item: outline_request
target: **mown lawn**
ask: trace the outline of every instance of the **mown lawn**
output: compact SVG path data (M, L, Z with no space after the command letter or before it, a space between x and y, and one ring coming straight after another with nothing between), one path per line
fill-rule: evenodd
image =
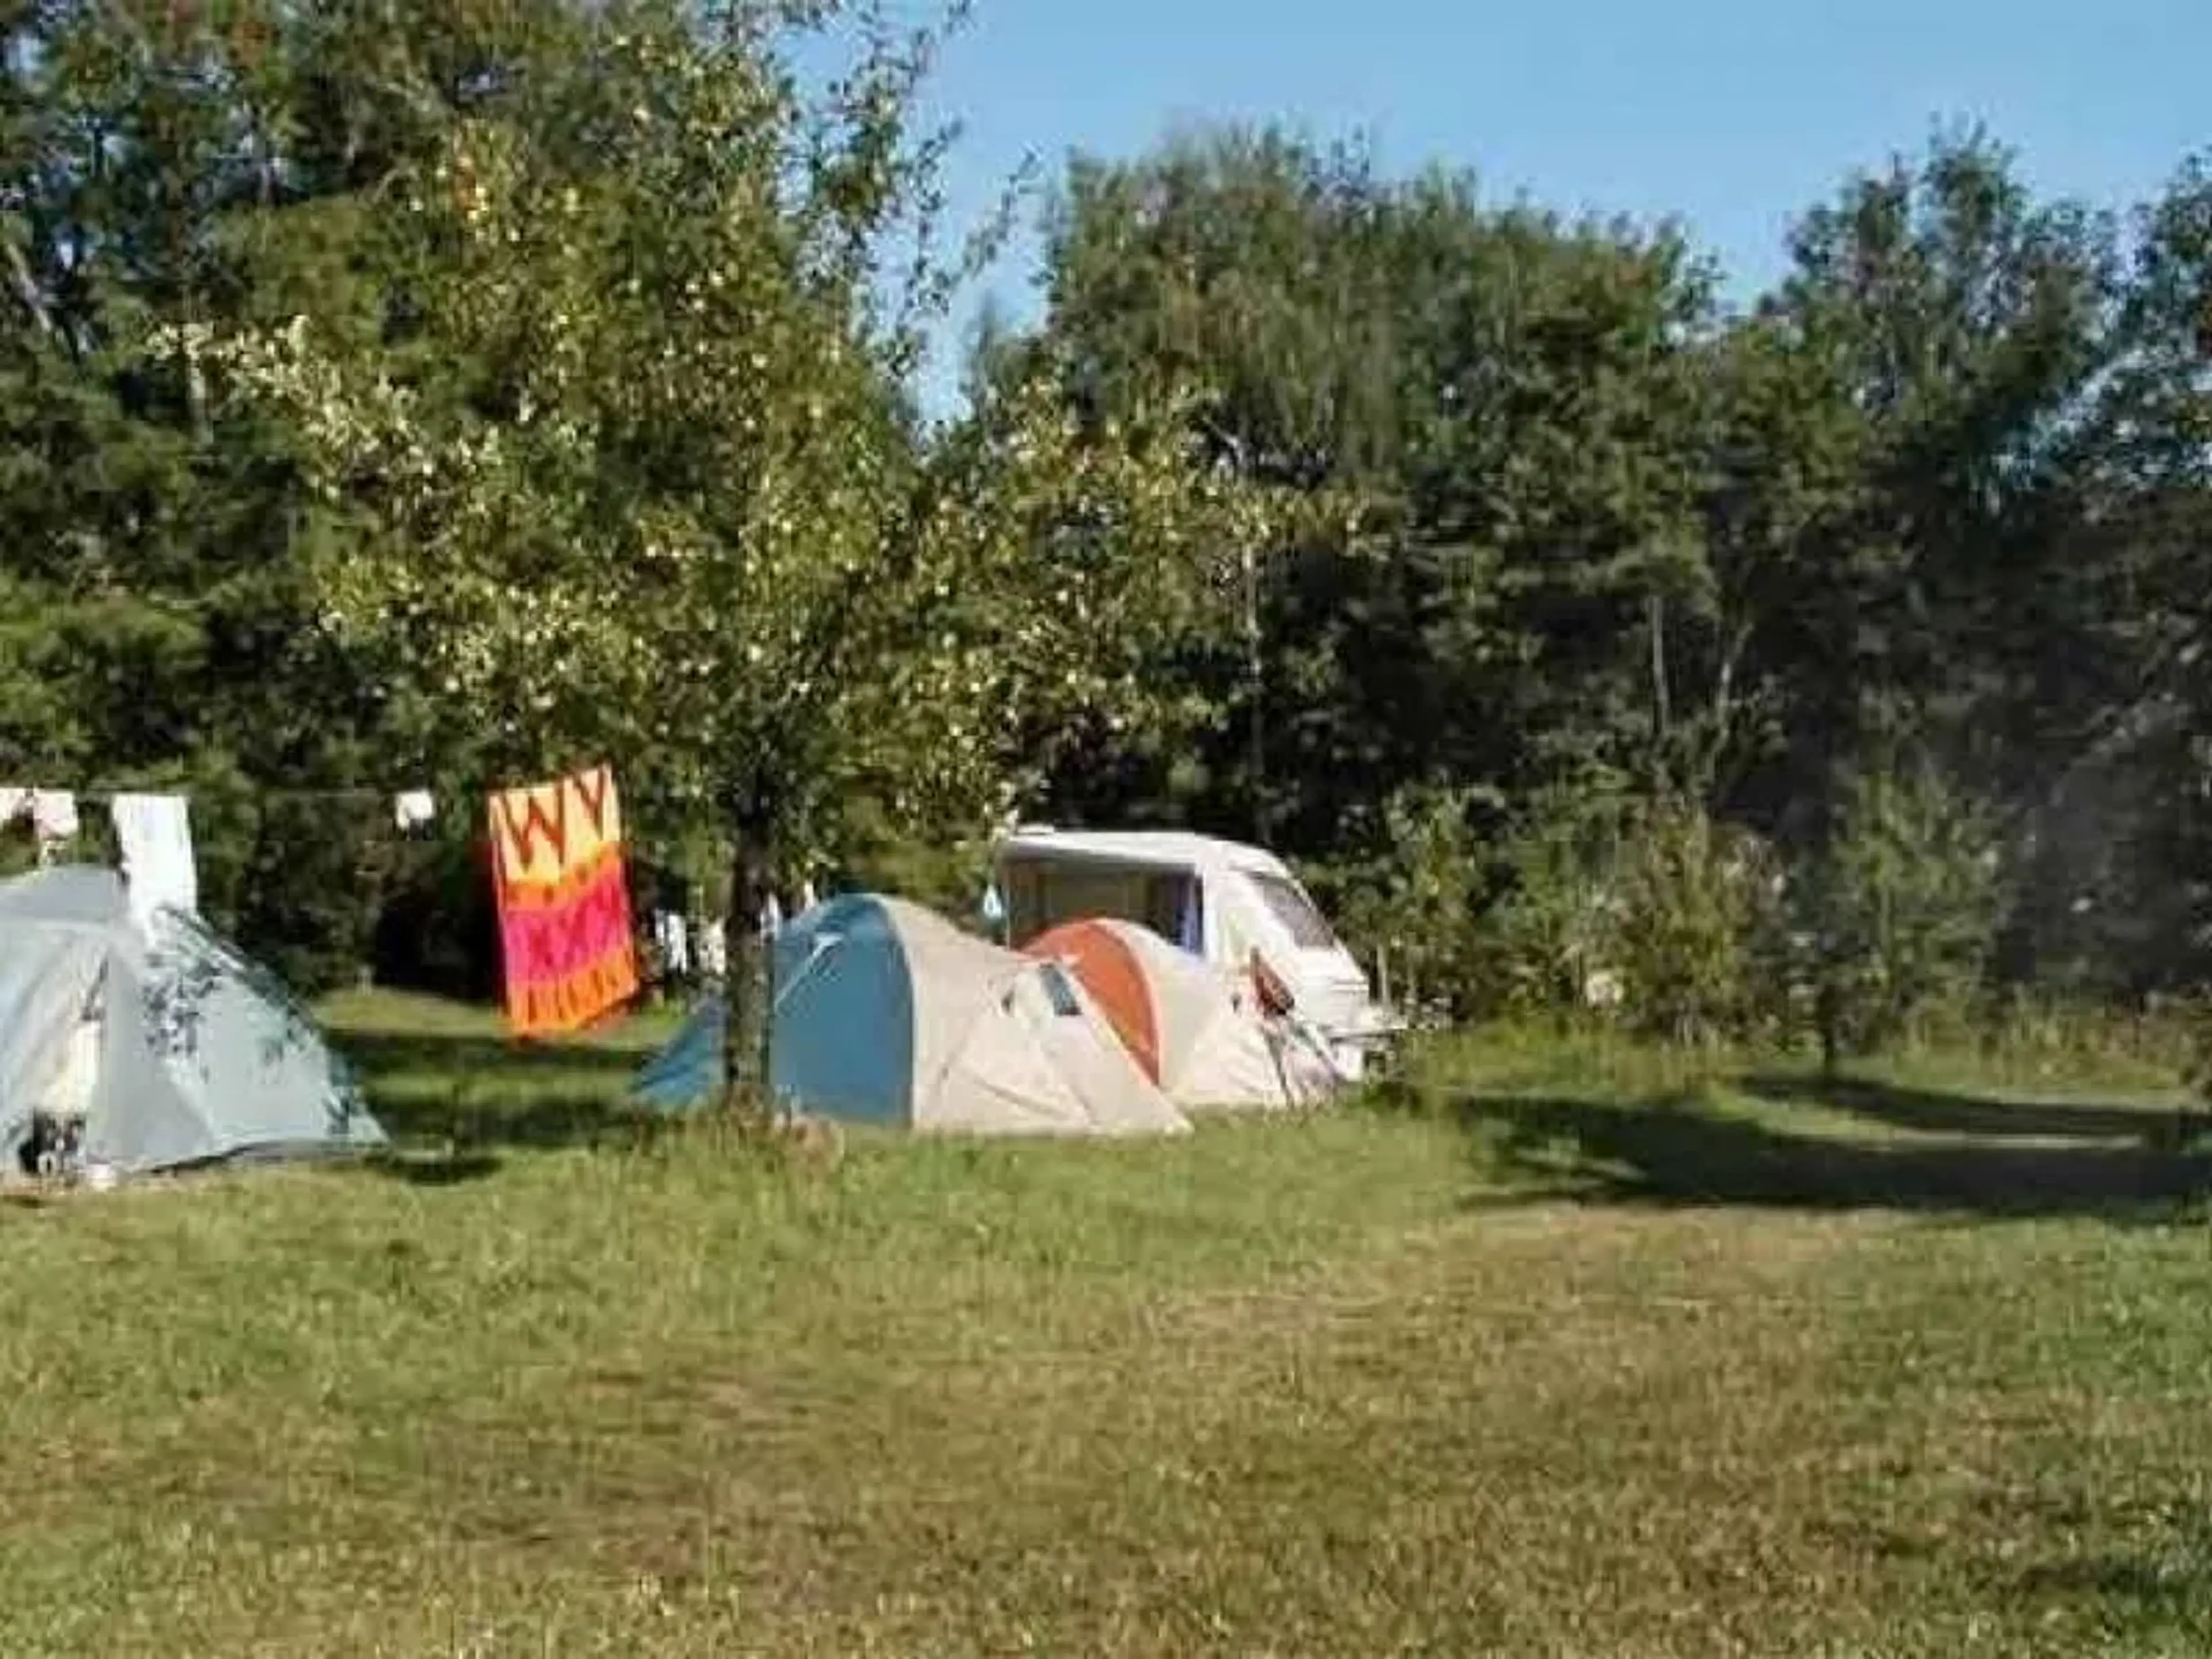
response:
M1938 1062L1822 1089L1798 1068L1685 1063L1617 1047L1465 1042L1428 1054L1395 1099L1294 1121L1212 1124L1178 1144L988 1147L857 1140L826 1177L752 1165L708 1130L647 1134L614 1101L659 1020L631 1038L517 1056L478 1015L372 997L331 1011L407 1152L376 1168L247 1173L157 1189L0 1205L0 1249L16 1291L0 1337L0 1653L386 1654L2200 1654L2212 1648L2212 1255L2200 1206L2212 1175L2153 1073L2068 1074L1991 1094Z

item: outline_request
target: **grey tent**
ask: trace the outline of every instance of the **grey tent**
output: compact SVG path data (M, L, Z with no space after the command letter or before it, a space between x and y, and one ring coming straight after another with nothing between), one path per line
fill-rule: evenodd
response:
M295 1154L366 1149L386 1140L342 1065L281 985L189 914L159 909L143 932L131 923L122 881L106 869L61 866L0 884L0 1157L13 1171L33 1140L54 1122L78 1121L82 1161L131 1175L244 1154Z

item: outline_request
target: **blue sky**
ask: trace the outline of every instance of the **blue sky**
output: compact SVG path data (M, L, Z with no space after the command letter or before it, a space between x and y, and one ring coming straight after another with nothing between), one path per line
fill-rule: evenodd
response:
M1440 159L1471 168L1496 200L1526 195L1561 209L1680 216L1748 292L1777 273L1787 222L1855 168L1879 167L1893 150L1917 149L1937 121L1979 118L2011 147L2039 189L2118 204L2154 192L2190 150L2212 146L2212 0L1564 0L1504 5L1455 0L978 0L974 18L947 50L928 105L967 124L950 173L956 214L978 217L1030 152L1054 178L1071 150L1132 155L1178 125L1211 118L1287 120L1325 138L1365 131L1393 173ZM1035 240L1024 234L987 283L1020 317L1034 314ZM943 341L926 390L933 413L953 399L958 341ZM971 318L981 290L965 296L959 322Z

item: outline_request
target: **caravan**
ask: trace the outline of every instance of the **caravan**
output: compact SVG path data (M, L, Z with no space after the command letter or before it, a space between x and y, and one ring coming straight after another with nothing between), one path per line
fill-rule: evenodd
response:
M1296 1015L1316 1033L1338 1074L1350 1081L1362 1075L1369 1050L1389 1040L1401 1027L1372 997L1364 972L1282 860L1260 848L1189 833L1161 831L1092 832L1025 825L1002 839L994 849L994 878L1005 909L1009 944L1019 948L1061 923L1094 917L1134 921L1220 968L1243 974L1257 966L1287 994Z

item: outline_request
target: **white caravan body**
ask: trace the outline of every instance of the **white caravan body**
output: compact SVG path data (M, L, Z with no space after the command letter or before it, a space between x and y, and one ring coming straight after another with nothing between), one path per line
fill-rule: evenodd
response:
M1009 945L1016 948L1064 921L1109 916L1140 924L1231 974L1245 973L1255 953L1295 998L1295 1014L1326 1043L1331 1065L1348 1080L1363 1074L1366 1049L1401 1028L1375 1001L1362 968L1283 861L1258 847L1182 831L1083 831L1026 825L1001 838L994 848L994 875L1005 908Z

